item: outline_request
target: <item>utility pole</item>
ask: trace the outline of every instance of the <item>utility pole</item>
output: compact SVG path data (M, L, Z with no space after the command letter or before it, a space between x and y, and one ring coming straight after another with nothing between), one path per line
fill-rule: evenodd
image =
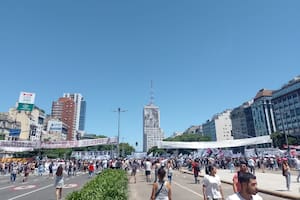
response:
M118 134L117 149L117 159L119 157L120 153L120 114L121 112L125 112L128 110L121 110L120 106L116 111L113 112L118 112Z

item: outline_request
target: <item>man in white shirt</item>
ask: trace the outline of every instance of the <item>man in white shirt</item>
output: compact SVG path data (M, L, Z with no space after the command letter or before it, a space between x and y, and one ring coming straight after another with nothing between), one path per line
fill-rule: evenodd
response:
M248 165L250 169L250 172L255 175L255 160L254 162L253 158L249 158L248 161Z
M227 197L226 200L262 200L262 197L257 194L258 190L257 191L257 186L256 175L255 177L252 173L246 172L241 174L240 174L238 178L241 185L241 191Z
M151 172L152 162L151 164L150 159L147 159L145 163L145 170L146 180L147 182L151 182Z

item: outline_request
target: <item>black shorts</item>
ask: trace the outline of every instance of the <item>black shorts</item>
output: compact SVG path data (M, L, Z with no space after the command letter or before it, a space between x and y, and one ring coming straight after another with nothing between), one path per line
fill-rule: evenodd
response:
M131 176L135 176L136 174L136 170L132 170L131 175Z
M148 175L150 175L151 171L147 171L146 169L145 173L146 177Z

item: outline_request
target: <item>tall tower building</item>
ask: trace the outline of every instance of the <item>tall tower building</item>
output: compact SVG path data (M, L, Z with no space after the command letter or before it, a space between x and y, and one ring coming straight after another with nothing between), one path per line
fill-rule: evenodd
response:
M62 97L57 100L59 101L54 101L52 104L52 117L58 119L67 125L68 131L67 136L67 140L74 140L76 136L75 134L76 132L75 126L76 128L75 119L75 102L70 98L66 97Z
M164 134L161 128L160 127L160 114L159 107L154 105L153 103L153 99L152 82L151 83L151 91L150 104L145 106L144 105L143 114L143 151L146 152L152 147L157 145L156 143L163 140L164 138Z
M74 116L75 124L75 130L82 131L84 131L85 127L85 123L86 107L86 102L83 97L80 93L73 93L75 94L68 93L64 93L63 97L71 98L74 102L75 104L75 118Z
M143 113L143 150L144 152L148 151L151 147L156 146L158 141L162 141L164 139L164 135L163 132L160 127L160 114L159 107L158 107L153 104L148 105L144 106Z

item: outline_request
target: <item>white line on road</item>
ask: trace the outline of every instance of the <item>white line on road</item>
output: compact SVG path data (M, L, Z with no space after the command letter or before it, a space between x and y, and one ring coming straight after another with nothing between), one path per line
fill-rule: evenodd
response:
M52 184L45 186L35 190L33 190L29 192L25 193L21 195L16 196L9 199L7 200L12 200L20 198L28 195L35 192L43 190L50 187L53 187L53 184Z
M204 196L192 190L191 189L184 186L174 181L171 182L178 186L182 188L191 192L192 193L193 193L198 196L202 197Z
M12 187L16 186L15 185L12 185L8 186L0 188L0 190L6 189Z

